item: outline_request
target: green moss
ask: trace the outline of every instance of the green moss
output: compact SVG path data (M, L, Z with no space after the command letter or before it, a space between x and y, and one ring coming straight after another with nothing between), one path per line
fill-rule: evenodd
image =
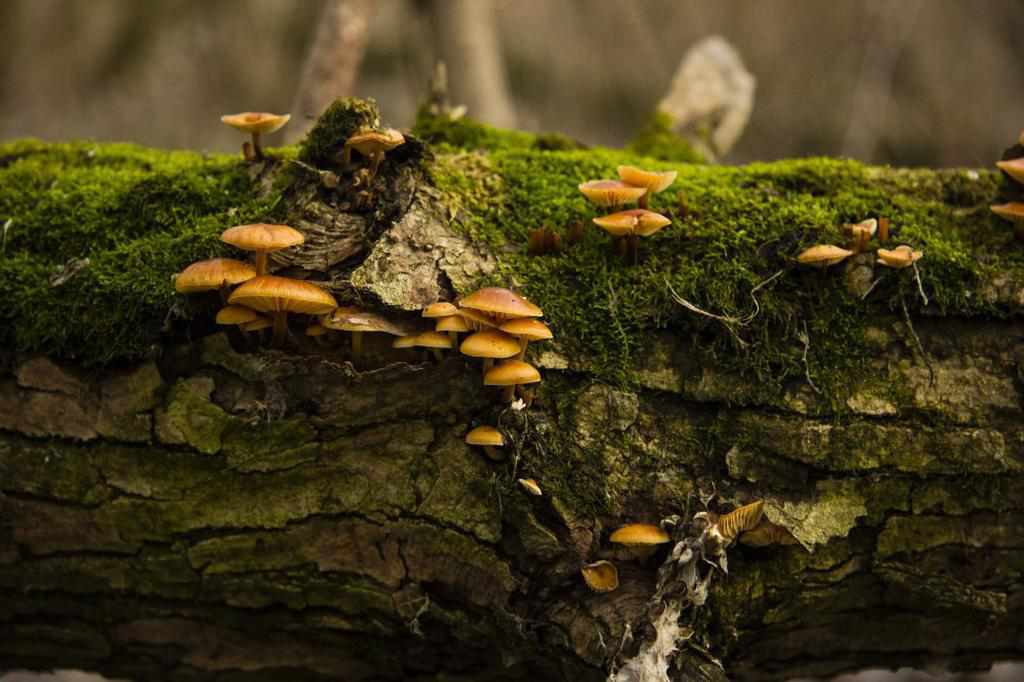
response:
M418 112L413 132L418 137L431 144L451 148L467 150L487 150L491 151L516 149L557 150L581 149L584 145L561 133L545 133L535 134L521 131L501 129L464 117L453 120L432 114L424 108Z
M658 110L637 133L627 146L628 150L638 155L647 156L661 160L685 163L703 163L705 160L702 154L696 150L685 140L673 131L670 116Z
M327 167L337 164L337 154L342 150L344 143L354 132L363 127L378 127L381 123L376 103L372 100L362 100L354 98L339 98L334 101L323 113L300 145L299 160L316 167Z

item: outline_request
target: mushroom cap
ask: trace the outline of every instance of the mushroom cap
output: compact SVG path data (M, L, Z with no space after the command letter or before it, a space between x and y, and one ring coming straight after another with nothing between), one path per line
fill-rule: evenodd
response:
M231 227L222 233L221 240L245 251L264 252L271 252L304 243L304 237L302 233L287 225L267 224L249 224Z
M465 318L459 315L453 315L439 318L434 329L438 332L455 332L459 333L471 331L471 327Z
M315 284L301 280L295 280L272 275L262 275L249 280L234 290L229 299L229 304L239 304L263 312L289 312L316 315L325 314L337 307L337 302L331 294Z
M231 285L239 284L255 277L256 271L252 264L229 258L215 258L197 262L190 265L175 278L175 290L179 293L187 294L218 289Z
M273 321L266 317L258 317L258 319L239 325L240 329L247 332L259 331L273 326Z
M473 357L496 359L510 358L520 352L520 344L517 339L499 330L493 329L487 329L472 334L464 339L460 346L460 353Z
M541 378L537 369L528 363L516 360L507 360L487 371L484 377L484 385L493 386L503 386L520 385L540 382Z
M523 479L519 478L517 482L526 490L531 494L537 496L541 496L542 492L540 487L534 479Z
M465 442L470 445L500 447L504 446L504 438L500 431L495 427L487 425L483 425L475 428L468 432L465 438Z
M670 219L661 214L644 209L632 209L611 214L606 216L594 218L593 222L606 231L617 237L631 235L650 236L671 223Z
M669 542L670 538L667 532L657 525L639 523L626 525L621 527L611 534L609 540L613 543L629 545L650 545L661 544Z
M763 517L764 500L760 499L736 509L720 517L716 523L719 532L725 540L730 542L742 532L750 530L756 527Z
M284 126L290 119L290 114L279 115L265 112L244 112L236 114L222 116L220 121L243 132L256 133L272 133Z
M313 337L317 337L326 334L328 330L321 324L317 323L313 323L305 329L305 335Z
M623 182L614 180L595 180L582 183L578 186L579 191L590 201L596 205L604 207L617 206L637 201L647 192L647 188L630 186Z
M422 310L422 316L425 318L443 318L453 316L458 314L458 308L453 304L449 302L438 302L428 306Z
M415 336L415 346L419 347L441 349L448 349L452 348L454 344L450 337L445 334L442 334L435 331L425 331Z
M610 561L602 560L594 563L585 565L581 568L581 572L586 583L594 592L604 593L614 591L619 585L618 572L616 567Z
M356 307L344 306L333 310L320 321L328 329L352 332L380 332L398 336L408 336L409 330L376 313Z
M519 318L508 321L499 328L504 333L523 339L530 341L535 341L552 339L553 335L549 328L542 322L534 318Z
M1024 183L1024 157L996 162L996 166L1003 171L1018 183Z
M807 249L798 255L797 260L802 264L823 267L833 265L852 255L852 251L833 245L816 245Z
M240 325L260 319L263 317L255 311L243 306L237 305L228 305L221 309L217 314L215 320L218 325Z
M878 257L878 264L897 269L909 267L923 256L923 252L919 251L914 251L909 245L901 245L891 250L882 249L878 249L876 253Z
M396 338L392 344L392 348L396 349L400 349L416 347L417 335L408 335Z
M507 318L532 317L539 317L543 315L543 310L509 289L497 287L487 287L474 292L460 301L460 307L472 309Z
M1012 202L1004 204L990 206L990 210L997 215L1013 222L1024 220L1024 203L1020 202Z
M345 146L353 148L366 156L381 151L389 151L405 143L404 135L398 130L391 128L385 129L364 129L356 132L346 140Z
M623 182L631 186L646 188L649 194L660 193L669 187L675 180L677 176L677 171L668 171L664 172L646 171L629 165L619 165L617 169L617 173Z
M469 308L459 309L457 314L466 320L472 329L496 328L501 325L501 320L494 316L480 311Z

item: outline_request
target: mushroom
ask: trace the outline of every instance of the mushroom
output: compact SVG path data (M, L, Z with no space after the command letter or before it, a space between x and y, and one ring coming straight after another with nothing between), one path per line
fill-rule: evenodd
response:
M627 239L627 255L631 253L634 263L637 257L639 236L646 237L654 234L671 223L670 219L659 213L640 208L622 211L593 219L593 222L617 239Z
M435 327L435 332L446 332L451 340L453 345L458 342L458 334L471 331L471 327L465 317L456 314L447 317L439 318Z
M321 324L328 329L351 332L352 336L352 358L358 358L362 353L362 334L367 333L385 333L402 337L408 335L408 330L398 325L379 314L361 309L357 307L346 306L337 308L332 311L321 320Z
M314 322L305 328L305 335L314 338L318 345L323 345L325 339L324 336L329 332L322 324Z
M1024 184L1024 158L1015 158L1017 159L1005 160L996 162L996 166L1004 172L1016 182Z
M654 545L668 543L671 539L666 531L659 526L650 524L636 523L638 524L629 524L621 527L611 534L609 541L613 543L627 545Z
M817 245L807 249L798 255L797 260L802 264L818 268L824 268L838 263L850 256L854 253L852 251L832 245Z
M257 332L274 326L274 323L271 319L261 315L258 319L240 325L240 329L245 332Z
M742 532L754 529L762 519L764 506L764 500L758 500L754 502L740 507L720 517L715 524L725 544L729 544Z
M644 209L648 208L649 197L653 194L660 193L669 187L675 180L677 176L677 171L657 172L643 170L629 165L620 165L617 169L617 173L622 181L631 186L646 188L646 193L639 198L639 207Z
M256 271L250 264L230 258L216 258L197 262L190 265L175 277L175 289L178 293L189 294L215 290L220 290L222 301L226 299L226 289L230 286L236 285L251 279L257 275Z
M491 386L504 386L501 398L502 402L510 402L514 399L516 386L540 382L541 378L537 369L528 363L517 360L506 360L486 372L484 378L484 385Z
M509 289L497 287L487 287L472 293L460 301L460 308L480 311L498 320L505 320L524 317L540 317L544 314L540 308Z
M324 289L310 282L269 275L262 275L246 281L231 294L229 303L242 305L263 312L273 313L273 342L276 347L283 344L287 330L287 312L315 315L325 314L338 306L333 296Z
M619 585L618 572L615 566L610 561L602 560L591 564L586 564L581 568L581 572L586 583L594 592L604 593L614 591Z
M1018 202L1005 203L1007 204L995 205L990 207L991 211L997 215L1013 223L1015 227L1015 234L1018 239L1024 240L1024 203Z
M401 132L391 128L377 130L371 129L365 129L358 131L346 140L343 150L343 164L347 166L351 161L351 150L354 149L371 160L370 179L375 176L384 157L386 152L404 144L405 138Z
M496 329L487 329L472 334L464 339L460 346L460 352L465 355L484 359L483 375L486 377L487 372L492 368L494 359L505 359L515 357L520 351L520 343L515 338Z
M221 240L245 251L251 251L256 253L256 275L268 275L268 253L301 244L305 241L302 233L287 225L269 224L246 224L232 227L224 231L221 236Z
M500 461L504 458L495 448L504 447L505 442L504 437L498 429L492 426L484 425L475 428L468 432L465 438L465 442L470 445L482 446L485 453L491 461Z
M259 313L246 307L238 305L228 305L220 310L216 315L215 322L219 325L233 326L240 325L264 318Z
M252 151L253 159L257 161L264 159L260 141L260 135L272 133L283 127L290 119L290 114L280 115L263 112L244 112L238 114L221 116L221 122L246 133L251 133L252 139Z
M458 308L453 303L447 302L438 302L425 307L422 312L422 317L432 319L448 317L458 314Z
M850 248L854 253L861 253L866 249L870 240L876 233L878 229L878 221L874 219L868 219L859 223L847 225L844 231L851 237Z
M743 532L739 535L738 543L754 547L762 547L772 545L792 546L800 544L790 531L783 526L773 523L766 519L762 519L760 523L752 529Z
M458 310L458 315L464 319L471 330L480 330L499 327L502 321L495 316L476 310L468 308Z
M520 478L517 481L526 491L535 496L542 496L542 491L537 482L533 479L524 479Z
M523 361L528 343L532 341L548 340L553 338L553 334L545 324L535 318L517 318L504 323L499 329L503 332L518 339L520 344L520 350L515 359Z
M614 208L620 207L625 204L637 202L646 192L646 188L630 186L623 182L614 180L596 180L578 184L579 191L590 201L599 207Z
M455 345L450 337L441 333L434 331L425 331L415 336L415 346L430 349L438 363L443 362L443 356L441 350L446 349L450 349Z
M905 245L901 245L892 250L880 249L877 250L878 264L895 269L900 269L912 266L918 260L923 256L923 252L919 251L915 251L909 246Z

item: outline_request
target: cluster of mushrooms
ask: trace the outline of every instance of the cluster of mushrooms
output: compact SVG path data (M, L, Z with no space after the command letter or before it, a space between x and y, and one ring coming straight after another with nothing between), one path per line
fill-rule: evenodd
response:
M1009 221L1014 225L1016 238L1024 241L1024 202L1012 201L1007 203L991 206L991 211L997 215ZM1020 157L996 162L996 166L1007 175L1018 190L1024 189L1024 157ZM1024 147L1024 130L1019 137L1018 144Z
M595 180L582 183L578 187L579 191L596 206L611 210L610 214L594 218L593 222L614 237L614 250L628 262L637 263L639 237L649 237L671 223L669 218L659 213L649 210L649 199L651 195L664 191L676 180L677 171L660 172L646 171L632 166L622 165L616 169L621 180ZM638 208L623 210L624 205L638 203Z
M721 516L708 512L700 512L694 516L705 526L697 542L707 557L722 557L726 548L735 541L749 546L760 547L771 545L798 545L798 541L787 529L764 518L764 500L756 500ZM644 559L659 545L669 543L673 540L667 528L672 526L664 521L661 525L638 523L622 526L612 533L609 540L612 544L627 547L626 553L612 552L613 556L631 559ZM585 582L594 592L609 592L615 590L619 584L617 567L607 558L582 566L581 572Z
M880 245L890 239L889 219L876 219L872 218L855 224L845 226L844 231L850 238L849 249L827 244L814 245L797 255L797 261L801 264L817 268L825 268L839 263L853 255L867 251L872 238L876 238ZM878 248L875 252L879 265L895 269L901 269L913 266L923 255L922 251L914 250L909 245L900 245L892 249Z

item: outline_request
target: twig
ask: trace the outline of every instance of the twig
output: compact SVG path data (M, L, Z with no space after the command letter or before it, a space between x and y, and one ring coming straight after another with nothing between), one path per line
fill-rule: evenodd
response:
M821 394L820 389L816 386L811 377L809 365L808 356L810 345L810 340L806 322L804 319L802 332L797 332L798 339L802 342L804 347L802 357L803 364L805 368L805 376L808 383L815 393Z
M924 291L918 268L915 261L912 265L914 272L915 279L918 289L919 295L921 296L924 306L926 306L930 303Z
M884 280L886 274L884 274L878 278L871 284L869 288L861 297L862 300L865 300L870 293L876 288L876 286Z
M907 307L905 302L905 298L901 291L900 300L904 320L920 354L929 371L929 389L934 385L934 370L927 354L912 324Z

